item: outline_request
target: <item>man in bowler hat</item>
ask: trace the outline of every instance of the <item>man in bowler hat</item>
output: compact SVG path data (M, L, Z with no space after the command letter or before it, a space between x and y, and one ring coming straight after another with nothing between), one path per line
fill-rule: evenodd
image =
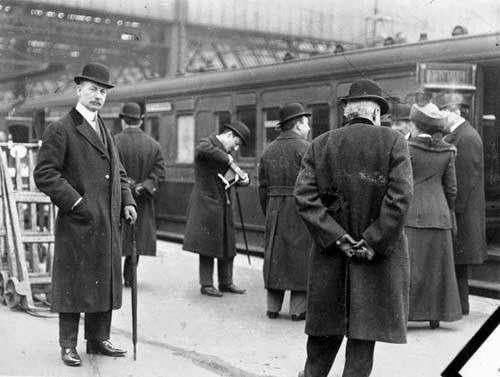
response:
M299 103L291 103L282 107L279 112L280 118L278 125L280 132L279 136L264 150L259 163L259 194L262 211L266 217L265 228L264 283L267 293L267 310L266 315L271 319L277 318L281 309L285 291L290 289L290 314L293 321L305 320L306 313L307 264L312 241L308 231L296 208L293 193L295 183L300 167L302 158L310 144L307 140L310 131L309 120L311 113L305 111L304 107Z
M405 343L408 312L409 282L409 258L403 228L412 193L412 172L407 143L401 134L389 128L380 126L380 116L388 111L388 102L382 97L380 86L373 81L364 79L352 83L348 96L342 99L346 122L343 127L328 132L314 139L303 159L295 189L295 196L298 209L310 232L314 242L309 265L308 278L306 332L308 336L304 376L309 377L327 377L344 336L347 337L346 356L343 377L365 377L371 374L375 341Z
M460 93L444 93L436 96L436 105L448 116L448 130L449 134L445 136L445 141L454 145L457 149L456 161L457 195L454 207L457 225L457 234L454 240L454 255L455 269L463 315L469 314L469 290L468 285L469 265L475 265L483 263L487 257L487 249L485 229L484 157L482 140L479 134L475 129L461 114L461 108L465 105L463 97Z
M392 107L391 128L401 133L407 140L411 137L411 133L414 126L410 118L411 105L404 103L393 103Z
M225 125L221 133L213 134L206 138L201 139L196 147L194 169L195 181L189 203L183 249L199 254L199 280L201 287L201 294L216 297L222 297L224 292L242 294L246 291L233 283L233 261L236 254L235 234L230 190L226 190L226 185L220 177L225 175L228 170L239 171L230 152L238 151L240 144L245 144L250 136L250 131L243 122L235 121ZM219 289L215 288L213 282L214 258L217 258L217 267ZM238 185L248 185L250 181L248 175L244 172L240 172Z
M81 359L76 349L78 336L80 313L85 312L85 326L86 350L88 354L98 354L115 357L125 355L126 351L109 342L112 311L121 307L122 299L121 268L121 238L120 223L122 219L132 222L136 220L135 203L114 142L98 113L104 104L108 90L112 87L108 67L98 63L89 63L84 67L81 75L76 76L78 103L68 114L50 125L44 132L34 176L37 187L48 196L59 209L56 222L54 259L52 276L51 309L59 314L59 341L62 361L69 366L81 366Z
M140 106L136 103L130 102L124 104L119 115L122 125L123 131L114 137L121 161L126 171L134 198L137 206L138 219L135 225L137 252L137 264L140 255L156 256L156 228L154 199L160 183L165 178L165 164L160 144L141 129L142 119ZM132 252L132 240L131 227L125 227L123 234L122 256L125 256L123 276L125 287L131 287L133 262L131 258Z

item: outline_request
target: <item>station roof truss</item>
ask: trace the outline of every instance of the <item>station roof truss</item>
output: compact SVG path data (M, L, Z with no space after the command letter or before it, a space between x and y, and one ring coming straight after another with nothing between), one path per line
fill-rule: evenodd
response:
M104 13L94 9L71 8L46 2L0 0L0 104L20 102L25 98L72 90L72 77L79 72L87 61L101 61L110 66L113 81L117 84L128 84L169 75L197 73L207 71L241 68L274 63L289 59L304 58L323 53L331 53L340 42L347 50L362 47L351 42L239 29L192 23L180 20L167 21L149 18L135 18L128 15ZM172 52L184 55L173 73L169 67ZM183 44L183 49L173 45L176 41ZM179 25L183 23L183 31L179 32Z

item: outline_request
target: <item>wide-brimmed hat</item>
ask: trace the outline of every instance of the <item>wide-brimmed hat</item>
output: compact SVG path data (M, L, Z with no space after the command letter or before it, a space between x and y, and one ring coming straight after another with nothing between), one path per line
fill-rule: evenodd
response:
M287 104L280 108L279 113L280 120L277 124L278 127L281 127L286 122L298 117L305 116L311 116L310 112L305 111L304 107L299 103L291 103Z
M224 128L227 128L231 130L237 134L240 138L241 139L243 144L246 145L247 141L250 136L250 131L246 125L242 122L238 121L234 121L232 122L224 125Z
M362 79L352 83L351 87L350 87L348 96L340 98L340 101L344 103L344 104L350 101L358 101L367 100L374 101L380 105L381 111L381 115L387 113L389 109L389 104L387 100L382 96L382 92L381 88L375 81L367 79Z
M410 115L411 107L409 104L403 103L393 103L392 106L391 112L392 116L391 117L393 121L403 121L410 120Z
M78 84L82 81L90 81L98 84L103 86L107 88L113 88L114 84L110 83L110 73L108 67L100 63L89 63L83 67L82 74L74 77L74 81Z
M124 104L119 115L120 118L125 117L138 120L142 119L141 112L141 110L140 105L134 102L130 102Z
M435 103L439 109L442 109L449 106L458 105L463 105L465 104L463 95L461 93L453 92L447 92L445 93L441 93L436 96L434 100Z
M431 103L423 107L421 107L415 104L411 107L410 115L410 119L414 122L422 125L439 129L444 129L447 123L447 116L440 111L435 105Z

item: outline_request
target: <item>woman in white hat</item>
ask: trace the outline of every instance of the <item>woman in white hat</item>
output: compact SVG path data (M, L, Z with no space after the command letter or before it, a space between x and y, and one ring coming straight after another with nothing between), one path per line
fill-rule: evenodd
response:
M442 140L442 133L446 124L446 117L436 107L412 105L409 119L415 123L414 135L408 142L413 171L414 187L414 194L409 210L405 229L408 239L411 264L410 302L409 321L430 321L430 328L439 327L439 321L454 321L462 318L457 284L455 276L452 242L452 233L454 229L453 205L457 194L455 171L456 148Z

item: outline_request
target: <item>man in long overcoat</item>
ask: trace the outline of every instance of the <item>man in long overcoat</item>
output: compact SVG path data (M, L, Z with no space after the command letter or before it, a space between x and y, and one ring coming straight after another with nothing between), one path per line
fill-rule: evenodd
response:
M279 136L264 151L259 164L259 194L261 206L266 218L265 230L264 279L264 284L267 291L267 316L272 319L278 317L281 309L285 291L290 289L290 312L292 320L296 321L305 319L306 310L307 266L312 240L307 229L296 208L293 192L302 159L310 143L306 140L310 131L309 122L310 113L306 112L300 103L292 103L280 108Z
M59 210L56 221L54 258L52 278L51 309L59 314L59 339L62 360L67 366L81 366L81 360L76 350L80 313L85 312L85 337L87 341L87 353L111 356L124 356L126 351L116 347L109 341L112 309L120 309L122 301L121 266L121 217L134 222L136 218L135 204L113 140L97 112L104 104L108 89L114 87L109 81L109 69L100 63L89 63L84 67L82 75L76 76L78 103L68 114L48 127L44 133L34 176L38 188L50 197Z
M437 104L448 116L450 134L445 137L445 141L455 145L457 149L456 163L457 195L455 202L455 210L457 225L457 234L454 241L454 248L455 268L462 310L463 315L469 314L468 283L469 265L480 264L487 259L487 249L485 229L485 207L483 145L479 134L461 115L460 109L463 102L463 96L457 93L445 93L437 98Z
M122 254L125 258L123 275L125 287L131 287L133 263L138 263L139 255L156 256L156 225L154 199L160 183L165 178L165 164L160 144L140 128L142 121L140 106L136 103L125 103L120 114L123 131L114 137L121 161L126 171L137 207L138 218L135 227L135 231L137 250L137 261L131 261L132 249L132 230L129 226L124 229L123 236Z
M183 249L199 254L199 278L202 294L215 297L221 297L223 292L242 294L246 291L237 287L233 282L233 262L236 254L235 235L230 193L222 179L228 171L236 172L240 169L235 165L230 152L237 150L240 144L246 142L250 135L250 131L243 122L235 121L224 126L222 132L200 140L196 148L194 169L195 181L191 195L188 210ZM214 258L217 258L219 289L214 288L213 281ZM241 170L236 176L240 179L236 184L249 185L249 176Z
M380 115L387 112L388 106L377 83L365 79L354 82L350 87L349 96L344 98L347 123L343 127L327 132L314 140L304 157L296 185L295 194L297 206L313 237L314 245L309 266L306 329L308 335L305 377L327 376L344 336L347 337L346 358L343 377L363 377L371 374L375 341L405 343L408 312L409 288L409 257L403 228L412 193L412 170L406 141L401 134L387 127L380 127Z

